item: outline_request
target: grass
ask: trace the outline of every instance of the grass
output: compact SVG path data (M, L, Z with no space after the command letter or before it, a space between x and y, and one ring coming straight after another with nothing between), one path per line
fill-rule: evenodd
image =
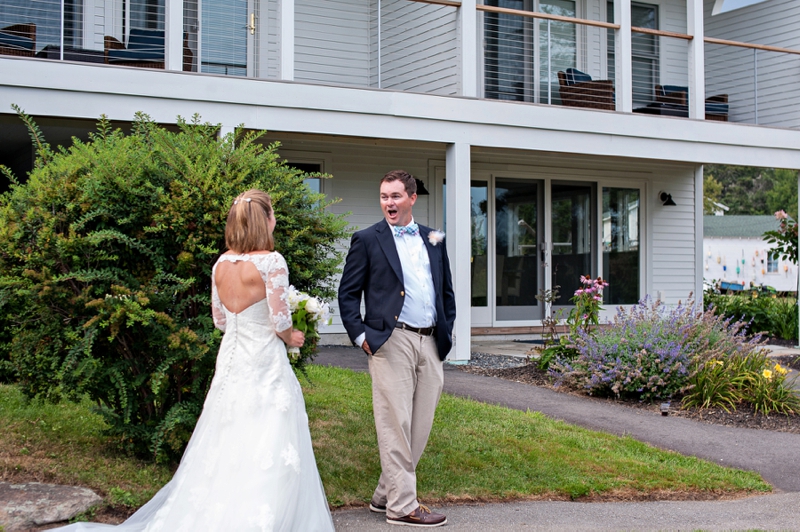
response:
M526 413L443 395L429 443L418 469L419 497L426 502L529 499L682 498L730 496L771 490L758 474L726 468L705 461L657 449L637 441L575 427L535 413ZM103 434L103 420L91 412L90 402L53 404L26 400L15 386L0 386L0 481L39 481L88 486L102 494L108 506L135 508L147 501L172 475L171 468L137 460L117 452ZM370 499L380 468L372 414L369 376L352 371L311 365L308 370L312 385L302 379L317 461L328 498L333 506L362 505Z
M419 497L424 501L543 499L576 499L584 497L629 499L640 498L707 497L747 492L770 491L770 487L755 473L725 468L703 460L657 449L628 437L621 437L576 427L533 412L522 412L445 395L440 402L430 440L417 470ZM314 386L306 386L305 393L317 461L329 500L335 505L362 504L369 500L380 470L371 406L369 375L334 368L311 366L308 371Z

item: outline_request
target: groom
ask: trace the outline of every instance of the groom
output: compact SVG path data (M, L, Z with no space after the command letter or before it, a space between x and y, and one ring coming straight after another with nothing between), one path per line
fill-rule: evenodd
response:
M426 445L443 384L443 362L452 347L452 333L455 316L455 302L450 270L443 234L413 222L412 208L417 198L415 179L405 171L397 170L385 174L380 185L380 202L385 220L353 235L341 281L338 300L341 318L351 340L369 355L369 366L373 384L373 405L382 471L370 505L372 512L385 513L390 524L432 527L444 525L447 518L419 504L416 495L416 467ZM363 294L366 313L362 319L360 307Z

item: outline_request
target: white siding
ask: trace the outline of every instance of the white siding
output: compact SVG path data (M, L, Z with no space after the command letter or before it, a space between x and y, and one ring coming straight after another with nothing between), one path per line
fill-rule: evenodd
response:
M380 54L380 87L391 89L450 95L458 94L458 63L460 55L457 36L457 9L452 7L421 4L404 0L379 0L381 13Z
M797 89L800 85L800 58L796 55L706 44L706 95L729 94L730 120L765 125L796 128L800 126L800 93ZM707 36L755 44L762 44L800 50L800 3L796 0L771 0L748 7L712 16L713 0L705 0L705 32Z
M695 292L697 279L696 266L696 238L702 238L695 223L695 202L694 171L688 170L684 172L678 171L661 171L653 180L649 196L652 202L649 216L652 256L652 290L650 294L654 299L661 295L664 302L672 304L687 300L689 294ZM663 206L658 197L661 190L672 195L675 206Z
M295 4L295 80L302 81L361 86L370 86L370 45L371 9L369 3L357 0L297 0Z
M276 79L279 75L280 59L280 32L278 16L278 0L263 0L260 5L262 14L261 17L266 18L267 28L265 37L267 41L266 46L259 47L263 51L266 47L266 61L260 61L259 68L259 77Z
M340 202L332 206L330 210L338 214L348 214L349 234L372 225L384 219L379 202L379 183L384 174L395 169L402 168L423 181L432 196L419 196L413 210L415 221L424 225L433 225L433 210L435 189L433 185L433 176L428 176L428 162L431 158L443 160L445 156L444 151L426 150L392 147L370 147L362 145L336 144L332 148L330 144L286 141L282 139L280 153L301 150L305 152L316 151L323 153L330 159L332 168L326 168L334 177L324 183L324 191L329 198L341 198ZM322 331L329 334L340 334L345 332L338 313L338 307L335 300L332 304L333 311L332 324ZM345 252L349 247L349 238L341 244L340 249ZM339 276L334 279L334 286L338 286ZM269 140L280 140L278 136Z
M661 78L660 84L688 86L688 41L681 39L666 37L659 37L661 64L660 74ZM683 34L687 33L687 8L685 0L660 1L659 18L659 29Z

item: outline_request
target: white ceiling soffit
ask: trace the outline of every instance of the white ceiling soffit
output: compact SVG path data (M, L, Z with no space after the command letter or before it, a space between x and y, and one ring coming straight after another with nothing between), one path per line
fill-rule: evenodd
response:
M712 16L757 4L768 0L716 0L712 12Z

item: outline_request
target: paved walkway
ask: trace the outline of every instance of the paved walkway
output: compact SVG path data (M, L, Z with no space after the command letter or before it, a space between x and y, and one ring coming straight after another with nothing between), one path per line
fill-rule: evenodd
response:
M454 505L435 508L448 515L448 529L461 531L528 530L749 530L800 530L800 435L712 425L677 417L663 417L656 413L559 393L530 385L466 373L448 365L445 372L445 392L523 411L534 410L554 418L589 428L632 437L659 447L738 468L757 471L777 489L775 494L734 501L702 502L599 503L529 502L471 505ZM337 530L398 530L364 508L334 512ZM367 371L367 357L356 348L324 347L314 362L362 371ZM531 344L515 343L499 354L513 354L509 348L520 350L516 354L523 356ZM492 353L487 346L472 346L475 351ZM491 342L492 347L502 346L501 342Z

